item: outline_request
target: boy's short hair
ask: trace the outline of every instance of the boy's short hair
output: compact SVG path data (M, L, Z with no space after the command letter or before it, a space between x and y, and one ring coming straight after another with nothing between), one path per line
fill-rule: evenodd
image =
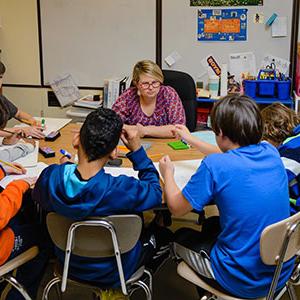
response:
M99 108L88 115L84 123L81 128L80 133L80 142L82 147L84 151L87 156L89 162L99 159L103 157L112 152L117 145L122 131L123 124L122 120L119 115L111 109L103 108Z
M257 105L252 99L244 95L241 96L237 95L228 95L216 103L213 108L211 114L212 128L216 135L220 134L221 130L223 135L227 137L234 143L236 143L241 146L245 146L259 143L262 137L263 131L263 124L261 114Z
M0 75L3 75L5 73L6 69L5 65L0 61Z
M293 130L296 126L300 124L300 119L296 112L290 109L279 102L275 102L262 110L261 112L264 123L264 127L263 138L269 141L274 144L278 145L282 143L285 139L293 135Z

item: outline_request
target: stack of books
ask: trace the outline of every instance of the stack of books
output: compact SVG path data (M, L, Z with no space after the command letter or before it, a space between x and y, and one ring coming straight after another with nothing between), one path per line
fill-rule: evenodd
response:
M116 99L129 87L131 82L131 78L128 76L126 76L122 78L117 78L104 80L104 96L103 103L104 107L109 108L111 108Z

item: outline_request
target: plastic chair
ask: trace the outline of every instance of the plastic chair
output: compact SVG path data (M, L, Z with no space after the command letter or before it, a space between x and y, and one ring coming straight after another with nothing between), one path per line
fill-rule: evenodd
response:
M260 240L260 255L264 264L276 266L272 282L267 296L259 299L274 300L272 299L280 299L283 294L287 291L290 299L297 300L293 286L299 282L299 274L295 275L295 271L299 270L299 265L295 268L290 280L286 284L281 291L277 292L276 297L274 298L275 293L283 263L295 256L300 249L300 234L299 230L300 218L300 213L298 213L284 220L268 226L262 232ZM213 298L217 297L226 300L247 300L241 298L235 297L220 290L210 285L199 277L196 272L184 262L182 262L177 266L177 271L180 276L200 287L210 293L210 297L204 296L202 299L206 297L205 299ZM295 279L296 276L298 280Z
M11 275L11 272L37 256L39 252L39 250L37 246L33 246L21 254L10 260L0 267L0 282L6 281L19 291L20 294L27 300L31 300L31 298L28 294L24 287L19 283L13 275Z
M196 108L197 110L196 93L196 88L195 83L192 77L188 74L180 71L166 70L162 70L164 77L164 84L170 86L174 88L178 94L182 102L185 111L186 117L186 125L190 131L194 131L196 127L197 119L197 115Z
M68 273L71 254L80 256L93 258L114 257L116 258L122 293L129 296L137 287L141 287L144 291L148 300L152 300L152 276L150 272L146 270L144 266L140 267L131 277L129 280L125 281L121 257L121 254L128 252L135 246L140 236L142 226L142 222L139 216L135 215L116 215L100 218L95 218L77 222L52 212L47 215L47 225L50 236L52 240L57 247L65 252L65 257L63 271L57 266L54 273L55 277L49 281L44 290L42 299L48 299L48 294L52 286L61 282L60 291L65 293L67 282L71 283L92 289L97 293L101 292L101 288L89 284L72 278L72 280L68 278ZM141 278L144 273L149 277L149 287Z

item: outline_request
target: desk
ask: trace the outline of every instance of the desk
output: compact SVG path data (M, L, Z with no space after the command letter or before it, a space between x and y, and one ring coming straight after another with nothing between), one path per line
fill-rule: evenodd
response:
M193 148L186 150L175 150L168 146L167 142L173 141L176 139L160 139L149 138L145 139L142 139L152 144L149 150L146 151L149 156L156 154L168 154L173 161L184 160L202 159L205 156L197 150ZM59 150L63 148L72 154L76 152L72 146L73 130L78 130L81 126L78 124L70 123L60 130L61 136L53 142L47 142L43 140L40 141L40 146L49 146L56 152L56 156L51 158L45 158L39 153L39 161L46 162L44 163L49 164L59 163L59 159L61 156ZM123 167L130 167L131 165L130 161L126 158L123 158ZM159 156L155 156L152 160L156 163L163 155Z

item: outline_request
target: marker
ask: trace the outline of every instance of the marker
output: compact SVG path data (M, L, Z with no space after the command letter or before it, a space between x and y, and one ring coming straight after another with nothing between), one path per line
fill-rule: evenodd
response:
M45 128L45 120L43 117L41 120L41 125L43 131Z
M70 153L63 149L60 149L60 153L67 157L67 158L71 159L72 155Z
M181 139L181 142L188 146L190 146L187 141L186 141L183 139Z

